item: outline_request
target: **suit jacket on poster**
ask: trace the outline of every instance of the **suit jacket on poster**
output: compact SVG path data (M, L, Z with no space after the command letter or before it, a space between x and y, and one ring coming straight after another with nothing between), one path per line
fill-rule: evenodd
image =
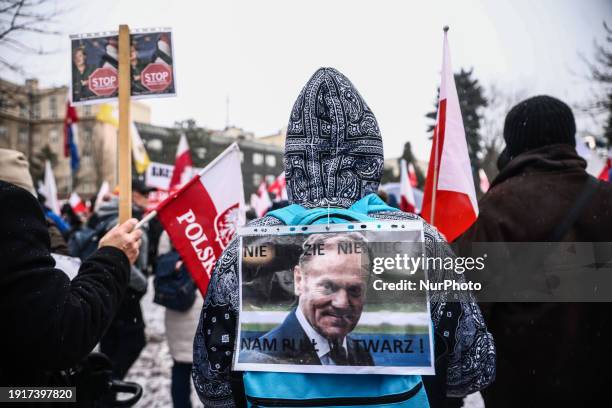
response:
M261 353L265 354L271 358L270 362L281 364L321 365L315 346L305 332L297 319L295 309L288 314L283 323L259 338L259 344L275 345L266 349L262 349ZM351 337L347 335L346 344L349 363L346 365L357 366L370 366L374 365L372 357L368 351L355 347Z

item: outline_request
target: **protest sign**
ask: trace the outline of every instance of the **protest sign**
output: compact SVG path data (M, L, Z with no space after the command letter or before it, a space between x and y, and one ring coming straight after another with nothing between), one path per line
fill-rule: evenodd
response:
M73 105L108 102L117 99L119 83L118 74L119 61L118 52L118 36L117 32L71 35L72 65L71 93ZM143 29L131 31L130 36L130 47L129 58L131 77L130 85L131 89L130 97L135 99L150 97L170 96L175 95L176 91L172 46L172 32L168 29Z
M239 264L240 307L238 332L233 363L236 370L317 373L371 374L434 374L432 332L428 294L422 283L427 281L427 274L421 263L424 251L422 221L296 226L249 227L239 229L241 252Z
M163 190L168 191L174 169L174 165L157 162L150 162L145 173L145 184L149 187L153 187L159 190ZM200 173L204 168L192 167L189 172L186 172L194 175ZM188 179L182 181L184 182L188 181Z

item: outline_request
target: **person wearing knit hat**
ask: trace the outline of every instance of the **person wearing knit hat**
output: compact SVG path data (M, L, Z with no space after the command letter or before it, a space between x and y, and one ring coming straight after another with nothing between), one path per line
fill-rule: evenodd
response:
M2 180L16 185L26 190L36 197L36 193L30 172L29 171L29 164L24 154L18 151L14 150L0 148L0 180Z
M612 185L596 179L586 172L586 162L575 150L576 125L571 109L563 102L549 96L535 96L519 103L510 110L505 120L504 135L507 145L498 162L500 171L487 192L479 201L479 218L457 241L458 247L467 248L474 242L580 242L583 253L597 254L602 243L612 243ZM598 373L607 372L610 367L604 355L608 355L609 342L612 337L612 317L606 307L596 303L498 303L481 305L487 324L495 339L497 350L497 375L495 380L482 394L486 407L547 406L598 406L603 398L607 398L608 381ZM510 279L527 291L535 289L533 282L549 279L556 266L546 263L556 259L554 247L547 246L547 252L530 254L525 245L507 245L511 262L498 262L490 256L486 264L501 282ZM570 273L562 278L565 287L573 287L569 275L582 280L581 271L568 264L562 266ZM471 252L463 251L460 256L475 256ZM521 273L529 275L529 279L520 278ZM529 248L543 248L536 244ZM607 261L594 258L595 262Z
M541 147L554 144L564 144L575 147L575 139L576 127L573 112L565 103L553 97L545 95L539 95L525 100L514 106L506 116L503 133L506 144L507 154L512 158L524 152Z
M38 195L34 187L31 175L29 171L29 164L24 154L16 150L4 149L0 149L0 180L10 183L22 188L30 193L36 198ZM61 217L54 218L52 211L45 209L45 219L50 239L50 244L51 252L65 255L69 255L68 247L60 226L57 221L61 221ZM45 198L39 195L39 201Z

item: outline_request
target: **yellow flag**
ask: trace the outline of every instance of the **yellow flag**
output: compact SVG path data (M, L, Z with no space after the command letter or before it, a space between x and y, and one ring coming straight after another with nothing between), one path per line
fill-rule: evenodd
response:
M141 174L145 172L151 162L149 158L142 140L136 127L134 123L135 122L131 122L130 131L131 135L132 147L132 152L135 166L137 173Z
M106 123L117 127L119 126L118 122L118 118L114 115L113 111L114 109L112 105L108 104L103 104L99 106L99 110L96 116L96 119L101 122Z

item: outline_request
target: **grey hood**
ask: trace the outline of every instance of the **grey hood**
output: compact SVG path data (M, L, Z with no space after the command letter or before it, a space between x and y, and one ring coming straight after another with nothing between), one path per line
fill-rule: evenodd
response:
M356 201L368 194L377 192L383 170L383 148L381 135L375 116L350 80L334 68L321 68L316 71L303 88L293 107L287 129L284 160L289 202L309 207L319 207L328 205L347 208Z

